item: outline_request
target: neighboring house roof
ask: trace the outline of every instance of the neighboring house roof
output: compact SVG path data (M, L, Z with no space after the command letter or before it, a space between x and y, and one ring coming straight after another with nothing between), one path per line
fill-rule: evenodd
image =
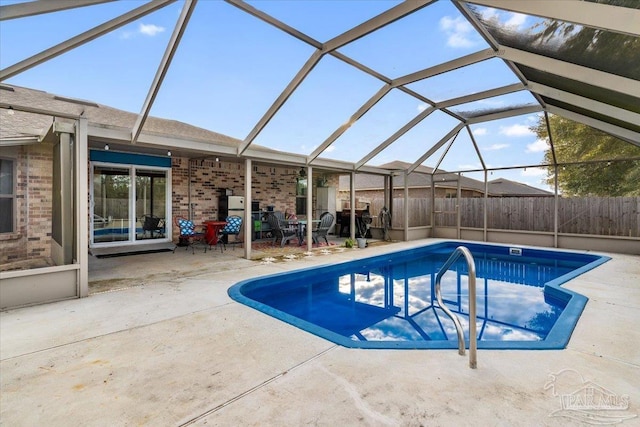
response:
M488 183L488 189L489 195L496 196L552 196L553 193L517 182L499 178ZM355 174L355 190L380 190L384 188L384 177L380 175L366 174ZM431 186L431 176L433 168L422 166L418 166L413 173L408 175L408 182L409 188L427 188ZM439 168L435 176L437 188L457 188L458 173L449 173ZM484 182L460 175L461 189L484 192ZM380 168L392 170L406 170L409 164L401 161L395 161L380 165ZM339 191L349 191L349 175L341 175L339 185ZM404 174L393 177L393 188L404 187Z
M513 196L551 196L555 195L551 192L530 186L526 184L502 178L499 178L488 182L489 189L489 193L493 195L500 196L510 195Z
M28 106L33 110L53 111L72 116L81 116L87 118L94 125L117 128L132 129L139 114L117 109L89 101L61 96L38 90L11 85L0 84L0 99L1 103ZM165 119L149 116L144 125L144 131L166 136L208 141L226 145L236 146L240 143L238 139L174 120ZM15 111L14 115L4 114L0 115L0 138L5 138L29 135L41 135L49 129L53 120L53 116Z
M431 175L434 169L426 166L418 166L413 173L408 175L408 185L410 188L431 187ZM379 175L365 174L356 174L355 183L356 189L363 190L376 190L384 188L384 177ZM449 172L439 169L436 178L438 182L437 187L444 188L457 188L457 184L458 174ZM460 178L462 188L484 192L484 183L461 175ZM401 161L394 161L378 166L383 169L404 171L411 165ZM393 188L404 187L404 173L393 177ZM349 176L340 176L340 190L348 191L349 187Z

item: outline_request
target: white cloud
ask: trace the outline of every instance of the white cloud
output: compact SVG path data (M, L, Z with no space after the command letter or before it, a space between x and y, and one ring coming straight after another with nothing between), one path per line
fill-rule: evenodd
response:
M421 112L425 111L428 107L428 104L424 103L420 104L419 104L417 108L418 111Z
M506 26L519 28L523 26L527 20L527 16L523 14L517 13L512 13L508 15L507 14L508 18L505 23Z
M497 9L493 8L485 8L481 10L481 15L483 20L488 21L495 19L497 20L499 15Z
M474 136L482 136L487 134L489 129L481 127L479 128L473 129L473 132Z
M516 136L514 137L527 136L534 134L527 125L516 124L511 126L502 126L499 133L508 136Z
M479 41L474 29L468 21L461 17L452 18L448 16L443 16L439 22L440 28L447 36L447 45L456 48L462 48L471 47L477 45Z
M521 176L526 177L535 177L544 176L547 174L547 170L544 168L539 168L535 167L533 168L526 168L521 171Z
M150 36L154 36L160 33L165 31L164 27L157 26L153 24L146 24L140 23L139 28L139 32L144 35Z
M326 153L333 152L335 150L335 146L333 145L331 145L325 149L324 152Z
M507 144L501 144L497 143L489 146L484 147L484 149L488 151L492 151L501 150L509 147L511 145Z
M517 29L523 27L527 20L527 15L511 12L500 11L494 8L486 8L481 11L482 20L488 22L492 22L496 25L511 27Z
M542 113L535 113L537 114L533 114L526 117L526 121L532 123L537 123L540 119L540 118L544 117L544 114Z
M526 153L532 153L543 152L547 150L548 146L546 141L545 140L537 139L536 141L532 143L527 145L526 149Z

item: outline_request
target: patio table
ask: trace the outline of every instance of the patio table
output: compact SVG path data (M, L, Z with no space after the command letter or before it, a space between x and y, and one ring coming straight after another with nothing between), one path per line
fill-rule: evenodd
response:
M288 225L298 226L297 227L297 232L299 244L300 246L303 245L304 241L305 227L309 221L309 220L294 219L295 220L287 220ZM313 224L311 225L320 223L319 219L315 220L315 219L310 221Z
M208 245L213 246L217 245L219 232L226 226L227 222L225 221L218 221L210 220L208 221L204 221L203 225L206 227L205 238Z

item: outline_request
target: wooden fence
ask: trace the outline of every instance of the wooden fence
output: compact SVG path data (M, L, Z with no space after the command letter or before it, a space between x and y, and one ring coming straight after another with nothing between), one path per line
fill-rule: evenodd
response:
M558 198L558 232L571 234L640 237L640 197L589 197L585 198ZM505 198L487 198L487 228L493 229L550 232L554 232L554 197L505 197ZM462 198L459 205L462 227L477 228L482 229L484 225L484 198ZM453 227L457 226L457 199L436 198L435 203L435 225ZM430 225L430 199L409 199L409 227ZM394 199L392 223L393 228L402 228L404 215L404 199ZM383 199L372 199L370 208L372 215L378 215L384 204Z
M618 236L640 237L640 197L590 197L586 198L558 198L558 229L559 233ZM554 198L542 198L510 197L508 198L488 198L487 203L487 228L494 229L554 232ZM461 227L483 228L484 198L464 198L460 200ZM436 226L457 226L456 199L436 199Z
M426 226L430 224L431 200L419 199L411 198L413 199L409 199L409 227ZM393 199L392 216L392 228L403 228L404 214L404 199ZM384 205L384 199L371 199L370 207L370 211L372 215L377 217ZM377 218L374 221L373 226L381 226Z
M559 200L559 233L593 234L611 236L617 236L640 237L640 197L594 197L590 198L572 198Z

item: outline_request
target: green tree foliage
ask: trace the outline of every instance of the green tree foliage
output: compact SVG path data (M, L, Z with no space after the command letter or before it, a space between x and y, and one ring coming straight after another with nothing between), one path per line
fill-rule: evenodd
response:
M557 163L561 165L558 169L558 184L563 194L570 196L640 196L640 160L624 160L632 158L640 158L640 148L591 127L557 116L550 115L549 120L552 131L553 146ZM540 139L548 141L548 134L545 120L542 116L532 129ZM553 186L554 176L554 167L550 166L547 175L547 183ZM553 165L553 154L550 148L545 152L545 162ZM576 162L591 162L580 164L570 164Z

